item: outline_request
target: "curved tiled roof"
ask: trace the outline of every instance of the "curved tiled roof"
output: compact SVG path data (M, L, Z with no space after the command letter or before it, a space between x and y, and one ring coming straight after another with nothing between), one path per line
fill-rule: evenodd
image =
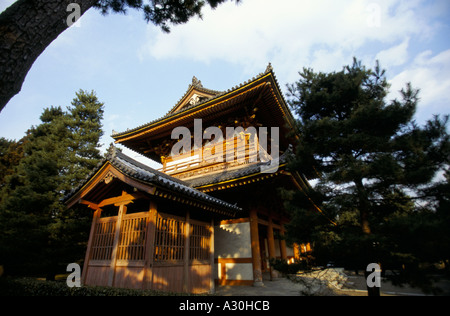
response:
M274 79L277 86L279 85L277 80L273 72L273 69L270 63L269 63L265 71L259 74L255 77L231 88L227 90L222 92L208 89L195 85L199 88L214 94L214 96L201 101L198 103L192 105L188 105L184 107L178 111L174 111L179 105L185 96L189 93L190 89L194 84L190 85L188 90L172 109L165 115L159 118L153 120L149 122L123 132L115 132L110 136L115 139L116 139L128 134L145 128L162 120L184 112L196 107L200 107L205 103L217 98L219 98L227 94L235 91L270 73L272 73ZM282 94L281 96L284 101L284 97Z
M272 161L255 163L245 167L240 168L236 170L220 172L218 173L206 175L202 177L186 180L184 181L192 187L198 188L204 186L215 184L234 179L238 179L243 177L260 174L262 173L263 168L267 167L271 165L276 164L280 166L285 164L289 162L290 158L294 155L293 151L292 146L288 146L290 147L278 158Z
M104 164L108 162L114 167L128 177L135 179L150 185L154 185L191 198L211 204L217 207L221 207L237 213L243 209L199 191L191 187L186 183L180 180L158 171L129 157L121 152L115 147L112 144L106 156L94 171L76 188L67 196L66 196L64 200L68 200L80 190L96 173Z

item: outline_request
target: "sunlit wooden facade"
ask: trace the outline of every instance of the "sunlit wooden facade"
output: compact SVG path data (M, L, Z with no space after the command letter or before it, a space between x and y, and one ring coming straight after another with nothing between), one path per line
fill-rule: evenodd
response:
M83 284L129 288L150 289L177 292L187 292L198 293L209 292L213 289L214 245L214 221L235 216L241 209L189 187L177 180L142 164L123 154L112 146L104 161L86 182L81 185L66 201L69 208L78 203L90 208L94 211L91 230L82 275Z
M261 285L265 270L275 276L268 263L269 258L293 258L300 250L288 248L282 237L289 219L278 192L279 187L307 191L308 183L305 175L290 172L286 166L296 138L288 133L293 129L294 121L281 92L270 64L265 72L242 84L224 92L207 89L195 77L184 96L165 116L142 126L112 136L116 142L160 163L162 167L157 171L126 156L113 147L104 163L67 201L69 207L79 202L95 210L83 273L83 281L87 284L193 292L213 292L215 284L248 285ZM180 139L172 139L172 130L182 126L192 134L189 150L173 152ZM222 133L213 137L198 138L195 122L200 119L202 125L201 136L209 126ZM267 146L260 146L261 138L266 138ZM272 128L278 128L278 135L273 134ZM277 143L272 142L277 135Z

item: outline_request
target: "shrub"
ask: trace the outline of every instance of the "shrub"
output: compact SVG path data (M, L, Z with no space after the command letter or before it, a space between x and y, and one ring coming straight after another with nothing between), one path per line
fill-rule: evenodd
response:
M271 259L270 261L270 265L276 270L280 272L281 274L286 275L295 274L300 271L310 270L309 269L309 265L308 265L306 260L296 261L293 263L288 263L287 260L279 259Z
M48 281L30 278L22 278L0 277L0 296L167 296L190 295L185 293L178 293L149 290L125 289L115 288L109 287L89 286L75 287L71 288L67 286L66 282L62 281Z

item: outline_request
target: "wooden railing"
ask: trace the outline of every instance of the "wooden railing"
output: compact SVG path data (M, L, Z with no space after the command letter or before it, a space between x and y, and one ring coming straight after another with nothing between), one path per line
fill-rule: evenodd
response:
M153 257L155 263L160 262L175 262L184 260L185 236L186 223L184 219L159 213L157 217L156 222L154 252ZM145 255L148 212L125 215L122 222L117 254L117 260L136 261L140 261L145 259ZM111 260L117 216L112 217L100 218L97 223L91 254L91 260L100 261L104 261ZM208 260L210 255L210 242L211 232L208 225L193 221L190 225L190 242L189 244L190 250L189 260Z
M256 162L263 160L266 161L271 158L261 146L256 147L256 145L248 142L238 141L235 138L233 149L227 148L227 142L221 143L222 147L222 153L216 153L221 144L215 145L206 145L200 149L192 150L191 152L174 156L169 156L165 162L163 167L158 170L171 175L187 171L187 170L198 169L217 164L231 165Z
M154 261L155 263L162 262L172 262L181 261L184 259L185 229L186 223L181 219L170 216L166 216L158 214L156 222Z
M96 224L95 233L91 250L91 260L101 261L106 260L111 260L112 250L113 252L113 246L117 216L113 216L115 217L99 218Z
M124 216L121 227L121 232L118 247L117 260L140 261L145 259L145 247L146 233L148 213L138 213L134 214L128 214Z
M100 218L96 219L88 260L84 271L83 282L87 285L112 286L130 288L151 289L178 292L204 293L210 291L213 269L212 243L213 233L213 227L208 223L190 219L189 214L185 217L180 217L152 211L147 212L127 214L123 215L121 225L117 225L118 216ZM117 235L116 227L120 227L120 234ZM150 231L152 235L146 236Z
M210 249L211 235L211 231L209 226L192 224L190 226L191 229L190 234L190 250L189 252L191 261L195 260L196 261L203 261L210 260L210 256L211 254Z

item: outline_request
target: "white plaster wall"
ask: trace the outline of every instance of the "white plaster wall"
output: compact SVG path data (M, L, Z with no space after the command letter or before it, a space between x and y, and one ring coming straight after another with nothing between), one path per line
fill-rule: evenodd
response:
M251 244L250 225L249 221L243 223L225 224L215 227L215 258L252 258ZM225 263L226 279L229 280L253 280L253 268L252 263ZM222 277L222 264L214 264L216 278L221 279Z
M226 263L226 279L229 280L253 280L253 265L250 263Z
M251 248L250 225L249 221L244 223L226 224L215 227L215 258L252 258Z

